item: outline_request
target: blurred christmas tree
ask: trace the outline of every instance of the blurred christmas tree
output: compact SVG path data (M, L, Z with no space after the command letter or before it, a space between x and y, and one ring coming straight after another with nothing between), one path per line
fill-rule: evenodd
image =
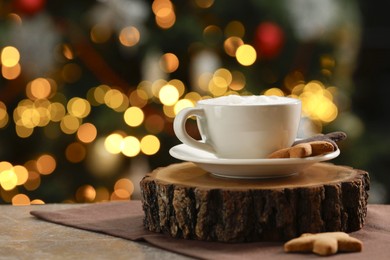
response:
M172 131L172 121L177 112L203 98L232 94L290 95L302 99L304 116L301 127L301 136L337 129L347 132L352 139L360 136L363 124L350 110L350 97L353 90L351 79L360 39L360 27L359 14L353 0L336 1L332 0L316 1L308 0L268 1L264 0L238 1L197 0L183 1L156 0L152 2L139 0L120 0L80 1L10 0L0 2L0 48L1 52L0 103L0 167L1 201L14 204L70 201L83 202L137 198L138 180L151 169L175 162L168 154L169 148L178 143ZM189 125L192 130L196 136L195 125Z

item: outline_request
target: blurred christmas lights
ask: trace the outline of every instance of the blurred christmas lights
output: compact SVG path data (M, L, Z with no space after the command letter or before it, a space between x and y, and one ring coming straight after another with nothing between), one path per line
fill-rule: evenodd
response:
M22 139L32 137L36 128L43 128L45 137L55 139L64 135L76 137L64 147L63 155L42 154L37 158L28 160L24 165L15 165L6 161L0 161L0 173L1 197L5 202L20 205L45 203L41 200L31 200L28 195L19 192L17 187L22 187L27 191L37 190L45 176L55 173L62 155L71 164L85 163L90 170L98 176L107 176L114 172L122 157L129 158L155 155L160 151L162 143L162 135L177 113L184 108L194 106L199 99L235 94L244 95L259 94L298 97L302 102L303 116L321 127L336 120L340 113L337 102L338 89L318 80L306 81L302 73L294 71L284 76L283 85L263 89L259 86L249 86L246 71L262 61L263 57L271 58L279 54L284 38L283 31L274 24L267 23L275 37L270 40L269 28L259 27L261 35L256 35L260 43L251 43L246 35L248 29L243 21L233 20L223 26L210 23L200 29L204 45L209 47L193 53L191 59L191 69L192 85L172 76L185 65L184 58L175 53L174 49L157 54L153 62L158 70L157 79L149 80L146 76L135 85L127 89L108 84L90 86L84 95L68 97L63 85L79 82L85 72L77 62L79 53L72 42L58 44L53 50L46 48L44 53L58 54L62 63L61 68L51 77L37 76L23 72L29 68L20 61L28 58L26 52L16 45L8 45L1 48L1 76L6 80L12 82L25 77L30 80L24 85L26 98L20 100L14 109L0 101L0 129L14 124L17 136ZM136 20L115 19L119 12L123 18L131 10L125 6L131 2L119 1L115 3L106 3L107 9L97 8L91 11L90 41L97 45L103 45L113 39L123 48L128 51L140 47L148 34L142 24L148 15L140 1L135 1L141 13ZM80 186L69 201L82 202L90 202L123 199L130 199L134 191L134 183L129 179L125 178L117 181L113 187L101 187L88 184ZM174 29L179 15L173 3L168 0L154 0L151 6L155 24L162 31ZM99 110L109 111L118 115L123 125L114 129L102 129L93 114ZM320 57L322 75L331 76L335 62L331 55ZM215 5L213 0L194 0L196 8L207 9ZM9 16L13 23L21 27L27 18L11 12ZM222 65L220 56L222 52L232 63ZM59 134L52 130L54 125L59 128ZM190 51L198 42L187 48ZM54 36L47 42L55 42Z

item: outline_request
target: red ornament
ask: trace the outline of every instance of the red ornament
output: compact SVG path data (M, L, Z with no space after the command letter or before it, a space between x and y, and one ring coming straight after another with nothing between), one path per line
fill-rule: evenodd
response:
M255 47L262 57L270 59L274 58L278 56L284 44L284 32L278 24L271 22L263 22L258 26L256 30L255 41Z
M46 0L14 0L14 6L17 11L17 12L28 15L34 15L39 12L43 9L46 3Z

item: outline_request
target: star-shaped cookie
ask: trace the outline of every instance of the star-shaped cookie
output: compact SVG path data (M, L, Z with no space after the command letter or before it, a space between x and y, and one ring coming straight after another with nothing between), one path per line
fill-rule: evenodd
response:
M323 233L312 234L308 233L303 234L299 237L291 240L284 244L284 248L285 252L312 252L323 256L335 254L339 251L348 252L358 252L362 250L362 242L359 240L350 236L346 233L342 232L327 232Z

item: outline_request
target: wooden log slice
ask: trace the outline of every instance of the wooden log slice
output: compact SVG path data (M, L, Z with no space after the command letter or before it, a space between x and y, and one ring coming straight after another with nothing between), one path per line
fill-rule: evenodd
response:
M189 162L184 162L157 169L151 173L146 175L141 182L141 189L144 214L144 226L151 231L165 233L173 237L199 240L233 242L268 241L284 241L298 236L303 233L312 233L336 231L352 232L361 229L364 224L367 211L367 204L369 185L369 176L367 172L344 166L339 166L327 163L317 163L305 169L296 175L284 178L253 180L218 178Z

